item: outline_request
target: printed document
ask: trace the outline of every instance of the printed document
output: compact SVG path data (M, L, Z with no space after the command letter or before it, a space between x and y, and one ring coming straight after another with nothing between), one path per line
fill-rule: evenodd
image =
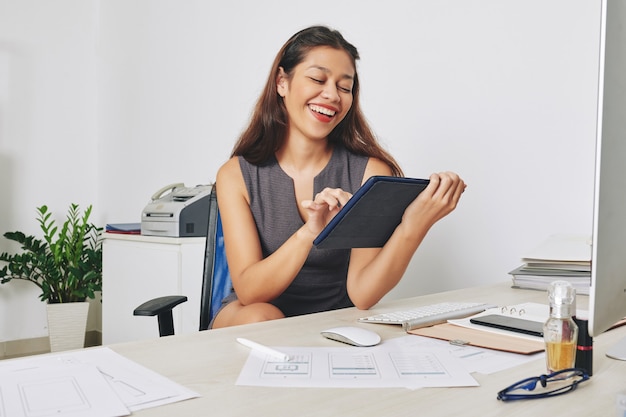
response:
M424 387L443 387L478 386L477 382L463 366L460 360L449 353L447 349L436 348L406 347L385 341L378 346L365 348L348 346L332 348L306 347L282 347L276 348L290 356L289 361L278 360L269 355L251 351L247 361L238 378L237 385L246 385L284 387L334 387L338 388L393 387L404 387L412 389Z
M49 416L62 417L113 417L129 415L133 411L197 397L196 393L124 357L105 347L62 353L35 356L0 362L0 417L45 417Z

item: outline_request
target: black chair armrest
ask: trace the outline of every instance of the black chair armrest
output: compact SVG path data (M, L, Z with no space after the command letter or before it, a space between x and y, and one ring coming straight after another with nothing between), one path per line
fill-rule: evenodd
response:
M153 316L158 315L166 311L171 310L176 306L188 300L187 296L165 296L161 297L155 298L144 303L136 308L133 313L136 316Z
M172 309L178 305L188 300L187 296L163 296L147 301L135 309L133 313L136 316L158 316L159 336L168 336L174 334L173 318Z

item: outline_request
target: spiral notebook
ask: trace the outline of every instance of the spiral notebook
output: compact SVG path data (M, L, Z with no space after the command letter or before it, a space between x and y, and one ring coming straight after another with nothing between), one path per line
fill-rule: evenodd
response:
M322 231L314 241L316 247L324 249L342 249L351 248L382 247L386 242L400 222L405 209L429 184L429 180L403 177L381 176L374 176L367 180Z

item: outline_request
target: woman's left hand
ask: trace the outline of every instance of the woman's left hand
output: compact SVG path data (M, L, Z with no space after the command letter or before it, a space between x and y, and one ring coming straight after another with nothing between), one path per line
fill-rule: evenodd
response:
M410 221L417 216L424 220L428 220L431 226L439 220L447 215L455 209L462 194L467 186L461 178L456 173L450 172L442 172L430 175L430 183L426 188L406 209L403 217L403 221Z

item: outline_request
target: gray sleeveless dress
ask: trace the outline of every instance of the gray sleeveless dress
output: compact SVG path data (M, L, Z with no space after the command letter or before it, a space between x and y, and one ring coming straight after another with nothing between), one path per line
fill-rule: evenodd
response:
M281 168L274 157L262 166L252 165L240 156L239 161L250 199L250 206L259 234L264 258L275 251L304 224L298 210L293 181ZM353 306L347 294L346 282L350 253L350 249L318 249L314 246L301 270L287 289L271 303L281 310L287 317ZM314 195L327 187L340 188L354 194L362 182L368 157L355 155L340 146L336 146L328 164L314 179ZM236 299L236 293L224 299L224 305Z

